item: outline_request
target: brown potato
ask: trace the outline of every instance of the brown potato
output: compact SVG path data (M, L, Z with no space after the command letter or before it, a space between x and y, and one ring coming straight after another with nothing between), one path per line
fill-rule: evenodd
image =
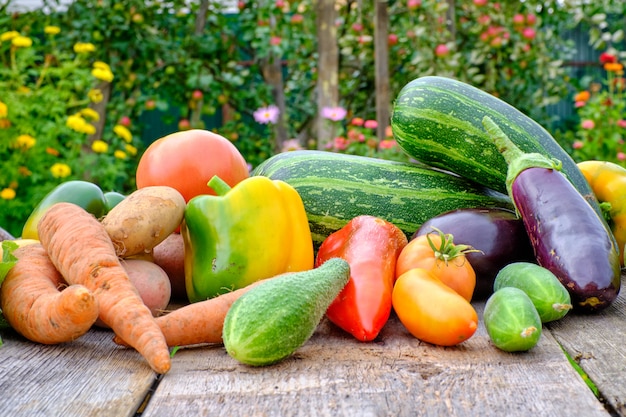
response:
M178 233L173 233L154 248L152 254L154 263L158 265L166 272L169 277L172 289L172 299L183 302L188 302L185 283L184 254L184 246L182 236Z
M176 189L166 186L152 186L136 190L118 204L102 219L102 223L110 236L119 257L124 258L150 252L156 246L179 227L182 221L186 204L185 200Z

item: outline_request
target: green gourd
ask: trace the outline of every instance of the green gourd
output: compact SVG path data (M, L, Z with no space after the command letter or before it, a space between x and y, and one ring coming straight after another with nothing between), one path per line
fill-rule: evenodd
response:
M222 332L225 349L230 356L242 363L254 366L264 366L276 363L290 356L310 338L323 317L328 307L348 282L350 275L350 268L348 262L340 258L332 258L316 268L301 272L286 273L262 283L248 291L233 304L226 315Z
M515 287L524 291L529 297L536 308L543 324L563 317L572 309L571 298L569 293L565 287L551 271L539 265L528 262L515 262L506 266L499 271L494 282L494 292L505 287Z
M486 302L483 314L484 323L492 343L498 348L504 351L511 352L526 351L531 349L538 343L542 330L542 323L536 308L526 293L518 288L512 287L503 287L491 295Z

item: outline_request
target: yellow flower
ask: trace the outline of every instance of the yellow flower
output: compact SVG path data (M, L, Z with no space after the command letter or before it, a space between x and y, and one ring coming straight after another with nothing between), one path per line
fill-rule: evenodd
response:
M114 126L113 130L115 134L116 134L129 144L132 140L132 134L129 129L122 125L118 124Z
M96 134L96 127L89 123L82 117L80 113L76 113L76 114L68 116L66 123L67 126L76 131L80 133L84 133L89 135Z
M99 113L93 109L91 108L85 108L80 111L81 115L85 117L94 121L98 121L99 119Z
M125 147L126 152L130 155L133 156L135 156L137 153L137 148L132 145L128 144L126 144Z
M114 157L118 158L119 159L126 159L127 156L125 152L121 150L115 150L114 153Z
M96 78L105 81L110 82L113 80L114 76L112 72L110 70L106 69L97 68L93 68L91 74Z
M94 44L90 43L77 42L73 47L75 53L80 54L92 52L94 52L96 49Z
M107 152L108 148L108 144L105 142L101 140L95 140L92 145L92 150L97 153L103 153Z
M88 92L88 97L92 103L98 103L102 101L103 99L103 95L101 90L99 89L93 89Z
M5 188L0 191L0 198L7 200L10 200L15 198L16 194L15 190L11 188Z
M29 135L25 134L17 137L15 144L16 148L20 148L23 150L27 150L31 148L35 145L36 141L36 139Z
M50 170L52 174L55 178L64 178L70 175L71 173L71 169L67 164L61 163L56 163L51 166Z
M15 38L16 37L20 36L19 32L15 31L7 31L9 32L5 32L0 35L0 42L9 41Z
M93 125L88 123L84 123L86 124L83 127L83 132L81 133L84 133L88 135L92 135L96 133L96 127Z
M28 47L32 46L32 39L31 39L22 35L15 37L12 39L12 45L15 47Z
M53 35L60 33L61 29L57 26L47 26L43 29L46 34Z
M93 64L93 68L95 68L105 70L110 70L110 66L104 62L100 61L95 61Z
M6 104L4 102L0 101L0 118L6 118L8 115L8 108Z

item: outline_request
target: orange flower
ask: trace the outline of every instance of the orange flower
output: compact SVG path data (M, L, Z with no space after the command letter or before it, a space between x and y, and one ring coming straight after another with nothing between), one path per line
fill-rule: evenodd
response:
M46 148L46 153L53 156L59 156L59 151L53 148L49 147Z
M588 101L590 99L590 95L589 91L585 90L578 93L574 96L574 101L577 102L581 101L584 102Z
M604 69L609 72L621 72L623 69L623 65L619 63L618 63L609 62L604 64Z

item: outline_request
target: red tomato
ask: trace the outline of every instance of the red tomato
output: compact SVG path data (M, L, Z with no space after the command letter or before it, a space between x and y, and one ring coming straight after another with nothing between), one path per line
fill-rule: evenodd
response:
M392 302L394 310L402 323L413 336L425 342L442 346L452 346L460 343L470 338L477 331L478 319L476 311L468 301L448 286L444 284L429 271L421 268L413 268L401 275L396 281L392 294Z
M208 181L216 174L231 187L250 176L246 161L239 151L229 140L218 134L206 130L192 129L171 134L155 141L148 147L140 159L137 167L136 176L137 188L159 185L165 185L177 189L187 201L198 195L207 194L215 195L212 189L207 186Z

